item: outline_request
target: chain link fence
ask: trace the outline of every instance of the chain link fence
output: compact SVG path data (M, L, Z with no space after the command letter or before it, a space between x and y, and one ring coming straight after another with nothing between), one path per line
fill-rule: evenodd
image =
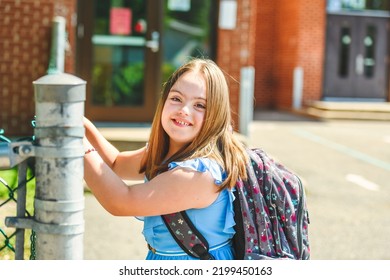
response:
M0 170L0 211L1 215L0 228L0 260L19 259L35 259L35 232L32 230L27 230L20 228L15 229L6 227L4 223L6 216L14 216L31 218L33 214L32 204L35 187L35 163L32 158L10 169ZM4 152L5 144L13 142L4 135L4 130L0 129L0 145ZM33 137L19 140L23 141L33 141Z

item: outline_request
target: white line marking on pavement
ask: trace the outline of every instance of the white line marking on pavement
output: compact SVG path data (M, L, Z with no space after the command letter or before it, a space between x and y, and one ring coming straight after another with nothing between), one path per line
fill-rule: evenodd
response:
M379 191L380 187L376 184L375 183L370 181L359 175L353 174L347 174L346 176L346 180L350 182L354 183L359 186L368 190L373 191Z
M384 169L390 171L390 163L381 160L346 146L319 136L304 130L300 129L301 130L294 130L295 134L317 143L318 143L333 149L360 160L373 165Z

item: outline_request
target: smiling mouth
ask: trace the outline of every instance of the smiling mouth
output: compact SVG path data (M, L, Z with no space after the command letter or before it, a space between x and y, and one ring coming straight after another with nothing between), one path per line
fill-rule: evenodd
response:
M173 119L174 123L180 126L191 126L191 124L184 121L180 120Z

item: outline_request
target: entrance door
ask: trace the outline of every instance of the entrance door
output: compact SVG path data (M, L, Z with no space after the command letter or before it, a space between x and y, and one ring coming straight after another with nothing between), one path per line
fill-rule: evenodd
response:
M160 79L161 52L160 47L160 36L162 21L162 0L145 1L141 0L94 0L92 1L78 1L78 52L77 67L79 75L87 81L86 115L92 120L99 121L115 121L148 122L152 120L161 84Z
M385 100L387 95L387 76L388 38L388 17L374 17L356 16L336 15L330 14L327 18L327 36L325 74L324 93L324 99L335 98Z

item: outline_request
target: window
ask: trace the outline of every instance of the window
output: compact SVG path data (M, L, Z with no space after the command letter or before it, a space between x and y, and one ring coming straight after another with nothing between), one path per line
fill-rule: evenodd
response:
M377 30L376 26L370 25L368 25L366 29L366 34L364 38L365 57L364 60L364 75L368 78L370 78L374 76L375 64L375 48L376 42Z
M218 11L216 1L202 0L165 0L163 39L164 44L163 69L163 80L166 80L169 75L178 67L191 57L204 57L214 59L215 33L215 23Z
M339 43L340 48L339 55L339 60L338 58L339 64L338 71L340 77L344 78L348 77L349 71L350 49L351 44L352 40L351 35L351 31L350 27L342 27L341 29Z
M365 10L386 11L390 11L390 1L386 0L327 0L327 9L329 12L346 11L358 11Z

